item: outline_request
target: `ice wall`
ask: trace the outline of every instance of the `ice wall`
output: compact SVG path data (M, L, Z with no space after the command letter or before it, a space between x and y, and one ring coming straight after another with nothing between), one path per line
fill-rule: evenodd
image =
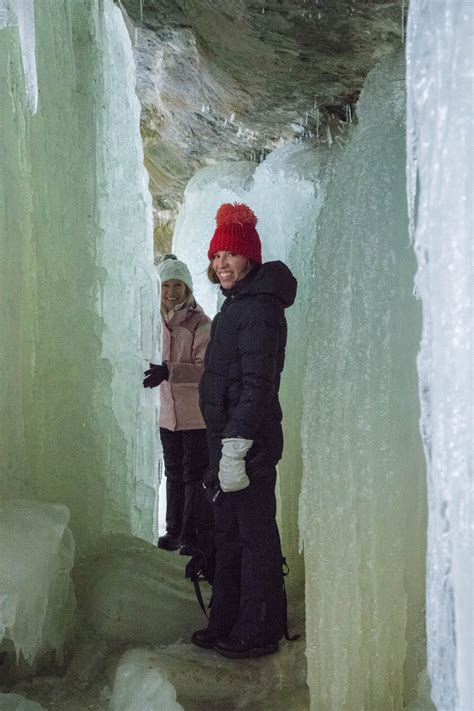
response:
M65 640L75 607L75 601L70 574L74 558L74 543L68 525L70 515L64 506L20 500L0 501L0 644L8 639L13 643L18 659L21 655L31 665L38 653L56 650L61 660Z
M157 522L156 509L156 492L158 459L156 418L157 394L142 389L143 363L147 369L150 360L156 362L160 336L158 281L153 259L151 196L148 190L148 175L143 166L143 149L140 131L140 105L135 92L135 66L128 33L122 14L111 2L106 2L96 25L97 36L101 38L103 63L103 100L106 108L99 127L98 146L98 173L102 178L97 187L101 237L98 241L97 261L103 275L100 285L99 312L104 324L102 335L102 358L111 365L112 381L104 383L102 396L105 401L112 391L112 408L125 443L125 461L115 459L111 472L110 489L123 486L124 498L131 503L129 513L132 533L147 540ZM123 472L123 479L116 477L116 471Z
M429 511L427 604L428 666L432 684L432 697L438 709L464 711L474 708L474 600L473 596L474 564L473 516L474 496L472 473L473 437L473 339L472 316L474 285L473 216L474 124L472 114L474 63L474 8L471 0L440 0L435 3L415 0L410 3L407 43L408 123L408 191L412 233L418 264L416 283L423 306L423 334L418 363L420 397L422 409L421 427L428 470L428 491Z
M163 645L178 641L187 641L194 630L202 626L205 619L197 601L193 585L185 577L185 565L188 559L182 556L172 555L143 540L129 536L112 535L104 537L96 548L80 560L74 571L74 581L78 604L90 630L97 639L106 640L114 645ZM210 589L203 583L202 592L204 600L210 600Z
M412 294L415 265L409 248L405 188L404 122L405 106L403 58L396 55L369 73L357 110L358 124L352 131L347 146L334 166L320 218L313 261L314 278L305 291L310 307L306 328L312 335L306 356L303 421L304 480L301 501L301 527L305 553L308 669L313 708L322 711L336 709L401 709L415 694L417 675L423 664L423 618L425 533L424 496L424 465L418 431L418 413L415 361L421 325L419 307Z
M217 298L206 282L207 248L214 226L215 209L222 201L245 200L257 213L265 260L279 258L288 262L299 280L297 305L288 311L289 341L282 389L286 448L279 470L281 523L285 553L289 552L295 575L289 578L301 583L303 575L297 555L298 499L303 475L299 521L305 556L308 676L313 708L323 711L337 709L400 709L414 698L424 659L424 621L423 617L425 530L424 462L418 430L418 406L415 362L421 326L419 305L413 295L414 258L409 247L405 187L404 117L405 113L404 65L401 54L384 63L369 76L358 110L359 124L343 132L331 146L293 145L272 153L262 164L225 164L202 169L189 184L174 236L174 250L191 264L198 285L197 296L214 312Z
M29 111L22 61L25 45L15 24L0 29L0 63L8 69L0 74L0 118L4 148L0 169L0 321L2 336L0 347L0 451L0 496L20 496L65 504L71 510L71 526L79 547L85 547L104 532L118 531L152 538L156 457L154 395L142 391L142 370L156 354L157 329L153 315L157 303L156 276L153 269L150 203L144 172L131 46L119 11L110 0L100 3L47 0L35 4L35 52L39 100L35 116Z

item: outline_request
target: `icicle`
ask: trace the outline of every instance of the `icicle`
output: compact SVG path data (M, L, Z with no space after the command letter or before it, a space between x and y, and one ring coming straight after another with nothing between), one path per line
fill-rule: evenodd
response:
M17 11L23 66L25 79L27 102L29 108L32 114L36 114L38 102L38 91L36 61L35 46L35 23L34 4L33 0L18 0L17 5Z
M301 123L295 124L297 123L291 123L290 125L293 130L297 133L302 134L300 133L304 133L304 129Z
M429 674L432 682L432 697L437 709L472 710L472 660L474 656L472 579L474 567L472 469L473 422L472 417L472 387L473 343L472 314L474 287L472 184L473 180L472 49L472 28L474 24L474 7L471 0L412 0L409 4L406 43L407 75L407 193L410 221L410 235L418 262L416 285L423 307L423 331L418 359L421 429L428 470L428 533L426 602Z
M401 26L402 44L404 43L405 35L405 0L401 0Z
M0 0L0 29L10 26L18 26L25 83L25 88L28 108L33 115L36 113L38 102L38 88L36 62L35 23L34 4L33 0Z

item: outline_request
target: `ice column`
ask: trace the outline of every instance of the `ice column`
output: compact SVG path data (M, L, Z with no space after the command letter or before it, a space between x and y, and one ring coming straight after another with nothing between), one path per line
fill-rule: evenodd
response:
M30 498L67 505L71 513L70 525L79 550L107 532L136 533L151 540L157 455L154 394L142 391L143 370L156 353L157 286L152 261L151 209L144 172L131 45L119 10L109 0L99 3L47 0L35 4L35 50L40 102L35 116L30 113L22 64L23 37L11 22L0 31L0 65L9 69L0 73L0 119L4 149L0 166L0 320L2 335L0 346L0 416L4 425L0 431L0 496Z
M425 521L424 461L417 423L419 417L415 363L421 325L419 307L411 292L415 265L409 246L406 210L404 138L405 94L403 57L394 56L369 73L357 110L358 120L342 153L333 145L337 155L318 223L311 270L313 274L299 293L310 304L304 330L310 335L305 360L303 431L304 473L300 517L305 556L308 678L313 708L322 711L338 709L385 711L402 709L416 695L417 675L423 664L423 628Z
M470 0L414 0L410 4L407 42L408 126L408 191L412 236L418 263L416 286L423 303L423 332L418 364L420 400L422 408L421 427L428 470L428 495L429 509L427 607L428 667L432 683L432 697L439 711L474 709L474 600L473 596L474 564L473 516L474 502L472 463L473 447L473 338L472 315L474 287L473 220L473 147L474 124L472 114L474 63L474 6Z
M140 105L135 92L135 66L128 32L121 11L111 2L106 2L97 26L97 35L103 39L103 67L104 111L99 125L98 148L98 171L103 178L98 185L99 218L102 238L98 243L97 259L102 275L98 307L105 326L102 338L102 357L111 364L112 405L117 422L126 440L126 468L132 501L131 512L131 526L134 534L148 539L157 520L155 508L155 489L158 458L156 417L157 393L142 388L143 371L150 361L157 362L159 315L158 281L153 259L151 196L148 189L148 176L143 163L143 149L140 131Z

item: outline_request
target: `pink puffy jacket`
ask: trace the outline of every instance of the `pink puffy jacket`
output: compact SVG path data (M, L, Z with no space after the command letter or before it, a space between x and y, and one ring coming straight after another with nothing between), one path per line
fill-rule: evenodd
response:
M163 381L160 387L160 426L173 431L178 430L204 429L205 425L198 405L198 385L204 369L204 356L209 338L211 322L198 304L188 306L175 313L171 320L167 322L162 318L163 336L163 360L168 364L169 376L168 381Z

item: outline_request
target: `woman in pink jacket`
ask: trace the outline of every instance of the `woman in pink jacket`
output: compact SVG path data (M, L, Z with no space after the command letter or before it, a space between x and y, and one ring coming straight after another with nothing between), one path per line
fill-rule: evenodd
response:
M200 503L199 490L208 462L208 455L205 425L198 405L198 384L204 369L204 357L210 333L210 320L193 298L193 287L191 275L186 265L173 255L168 255L158 268L161 285L161 311L163 331L163 361L161 365L150 364L150 369L145 372L144 387L152 388L160 385L160 435L163 447L166 483L166 534L159 538L158 547L167 550L179 550L182 555L193 555L196 551L196 508Z

